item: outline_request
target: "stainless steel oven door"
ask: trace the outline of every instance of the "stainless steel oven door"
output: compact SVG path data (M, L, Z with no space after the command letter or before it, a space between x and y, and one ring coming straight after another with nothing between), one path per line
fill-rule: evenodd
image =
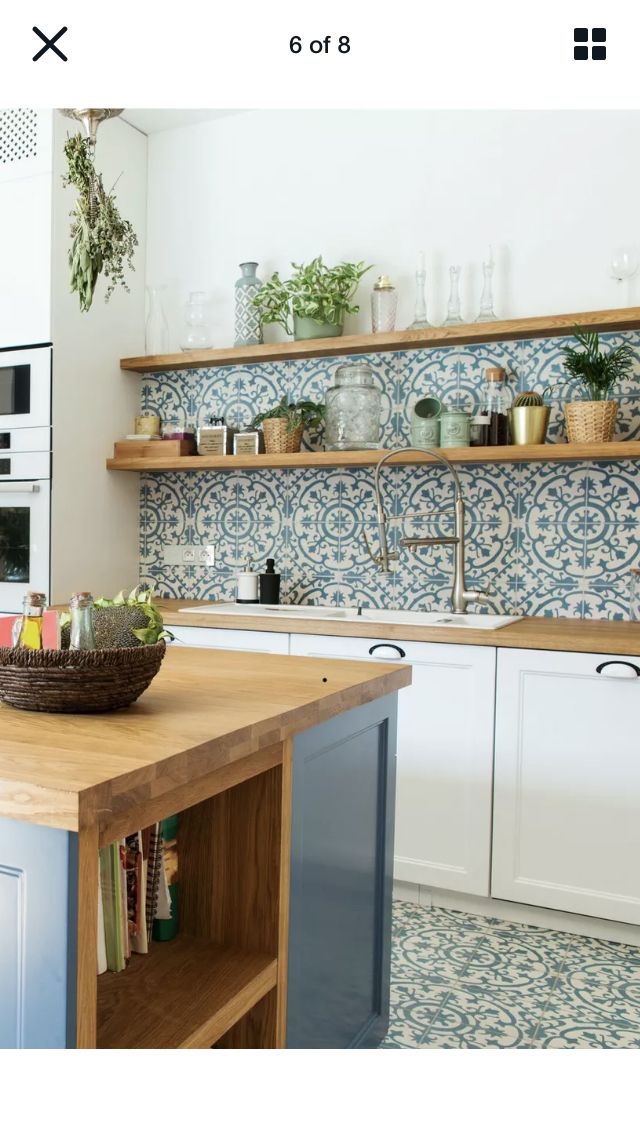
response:
M24 593L29 590L43 591L48 597L50 578L50 480L0 480L0 612L21 612Z
M52 351L50 347L0 350L0 432L28 428L49 426L51 422L51 369Z

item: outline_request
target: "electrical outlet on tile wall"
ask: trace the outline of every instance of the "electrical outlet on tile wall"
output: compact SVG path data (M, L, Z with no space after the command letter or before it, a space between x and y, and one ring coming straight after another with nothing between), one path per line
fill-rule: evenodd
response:
M211 544L200 545L173 544L164 546L163 553L163 561L165 565L174 566L192 565L207 568L215 566L215 545Z

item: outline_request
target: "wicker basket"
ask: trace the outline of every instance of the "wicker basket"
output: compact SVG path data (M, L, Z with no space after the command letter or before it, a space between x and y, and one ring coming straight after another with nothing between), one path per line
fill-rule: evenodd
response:
M286 419L280 418L266 418L262 424L266 453L294 453L300 451L303 432L303 425L292 431L288 432Z
M618 408L618 401L582 401L565 403L565 418L569 443L607 442L612 441Z
M97 713L123 708L134 702L150 684L160 668L166 649L165 641L153 645L92 651L32 650L21 648L0 648L0 700L18 709L57 713Z

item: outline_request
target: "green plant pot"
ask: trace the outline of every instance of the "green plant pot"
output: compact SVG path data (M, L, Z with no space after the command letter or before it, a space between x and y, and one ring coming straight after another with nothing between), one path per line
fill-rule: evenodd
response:
M343 331L343 325L339 325L320 323L313 319L308 317L300 317L294 314L294 338L296 341L301 340L309 340L341 336Z

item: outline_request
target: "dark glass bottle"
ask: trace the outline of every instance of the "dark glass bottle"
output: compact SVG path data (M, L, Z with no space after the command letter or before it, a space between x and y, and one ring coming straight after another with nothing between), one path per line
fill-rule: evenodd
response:
M275 573L274 562L274 558L268 558L266 564L266 568L265 572L260 574L259 579L259 602L262 604L279 604L280 600L280 573Z
M482 439L478 444L490 446L508 445L510 441L508 410L511 403L511 396L506 387L506 371L502 368L492 367L485 370L485 382L481 399L481 415L489 421L482 427Z

